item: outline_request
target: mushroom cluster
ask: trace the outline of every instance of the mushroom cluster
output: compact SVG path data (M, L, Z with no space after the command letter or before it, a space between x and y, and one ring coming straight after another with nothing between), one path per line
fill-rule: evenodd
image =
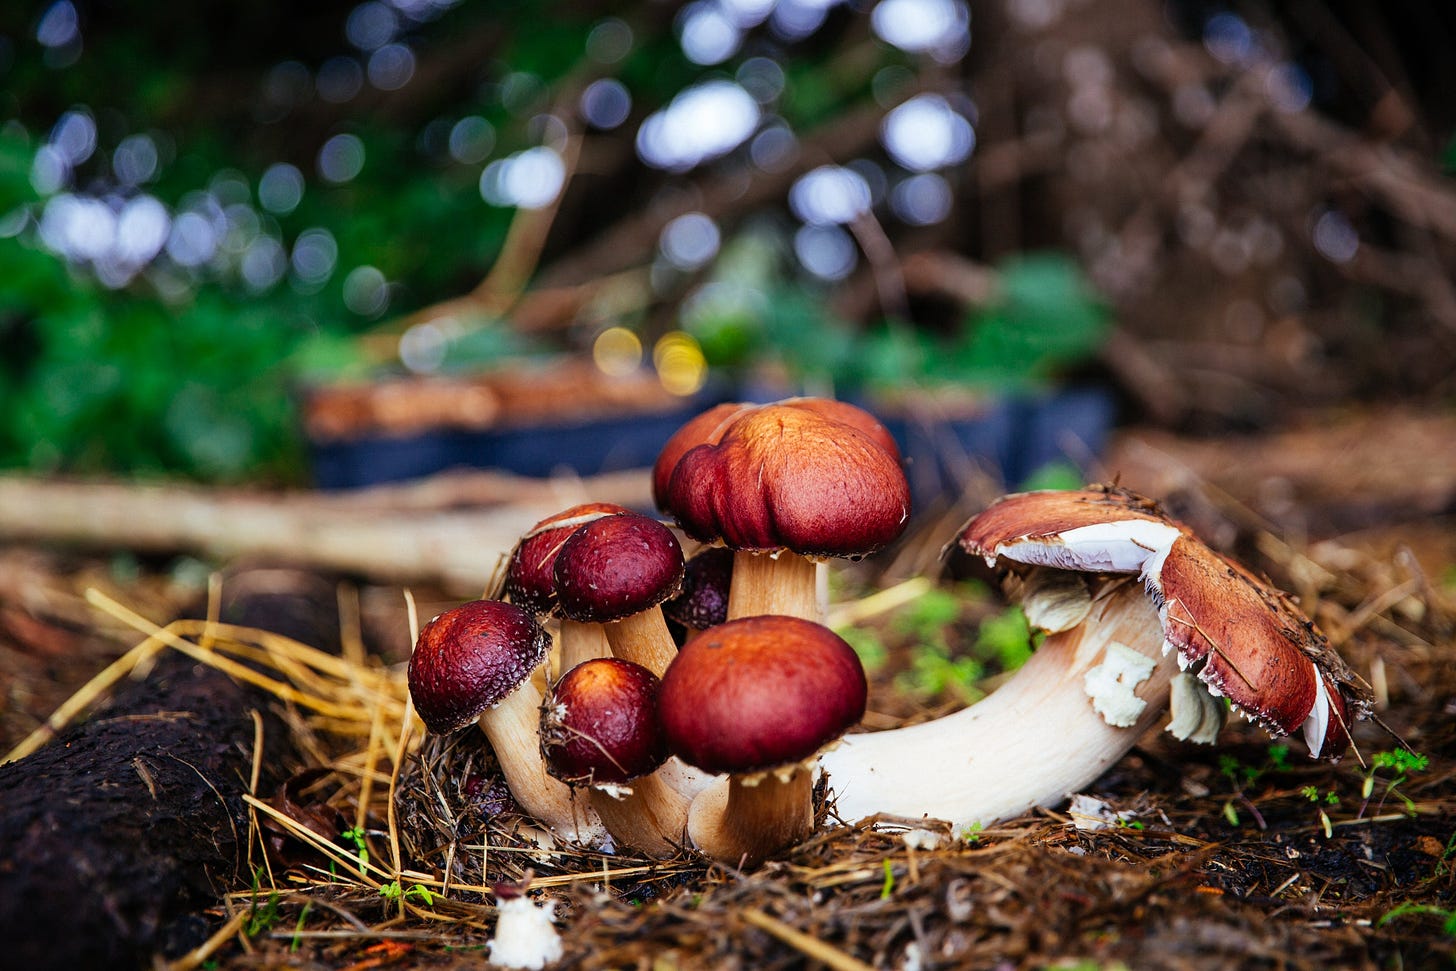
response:
M823 564L828 557L863 557L893 543L909 518L909 493L895 441L873 417L849 404L792 398L772 405L720 405L688 423L666 444L653 470L653 498L685 534L706 547L686 565L673 531L655 519L606 503L575 507L537 525L514 550L505 590L512 603L479 600L438 617L423 630L409 671L416 706L430 731L451 731L479 719L522 806L568 840L616 842L662 858L688 848L733 865L754 865L810 836L815 826L814 782L822 777L839 818L853 821L877 814L942 819L961 826L993 822L1037 805L1055 805L1093 781L1168 713L1167 729L1180 739L1212 743L1231 709L1279 736L1300 731L1312 755L1335 760L1349 747L1351 724L1370 713L1370 692L1289 598L1204 544L1151 501L1115 487L1008 495L965 523L954 542L992 566L1046 639L1009 682L980 703L930 722L879 732L853 733L865 710L867 685L859 660L843 639L825 627ZM561 617L561 675L545 701L528 680L550 643L534 616L554 611ZM484 659L485 643L523 641L525 657L508 663ZM662 618L664 609L689 632L679 649Z

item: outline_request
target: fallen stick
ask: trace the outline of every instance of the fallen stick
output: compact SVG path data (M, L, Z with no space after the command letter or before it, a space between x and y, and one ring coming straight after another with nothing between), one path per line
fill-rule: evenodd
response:
M197 486L62 482L0 475L0 541L27 541L162 553L188 552L223 559L247 554L395 582L434 582L454 591L479 593L523 533L546 516L588 499L646 506L649 502L645 473L628 473L583 480L531 480L497 477L473 479L478 494L494 496L490 506L462 509L433 505L425 499L433 489L438 503L459 499L465 490L431 482L350 493L276 492L209 489Z

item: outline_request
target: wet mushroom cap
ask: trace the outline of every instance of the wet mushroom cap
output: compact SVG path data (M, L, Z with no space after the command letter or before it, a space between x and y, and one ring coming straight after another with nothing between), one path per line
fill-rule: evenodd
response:
M641 665L615 658L597 658L575 666L556 682L543 714L541 746L548 770L554 777L570 784L623 784L656 770L667 758L666 742L658 716L659 679Z
M858 657L844 640L824 626L800 618L765 615L738 619L710 628L684 646L664 675L658 708L671 751L687 762L709 772L740 774L772 769L804 761L856 724L865 713L867 681Z
M503 592L511 601L538 615L551 612L557 605L553 567L560 547L574 531L593 519L630 512L626 507L610 503L588 503L571 507L536 524L518 543L512 553Z
M1349 746L1348 727L1370 711L1369 690L1346 666L1312 622L1285 596L1228 559L1197 542L1180 540L1148 571L1145 583L1163 615L1164 636L1213 694L1225 697L1239 710L1273 734L1284 735L1300 729L1313 714L1319 727L1307 729L1311 753L1337 757Z
M666 617L692 630L701 630L726 622L728 597L731 582L734 557L733 551L725 547L707 547L686 561L681 592L661 606Z
M633 512L600 518L576 529L562 544L554 559L553 574L559 609L568 619L588 623L605 623L645 611L679 593L685 567L681 547L670 529L656 520Z
M546 658L552 640L528 611L514 604L490 600L473 601L444 612L423 627L408 665L408 684L415 708L431 733L447 734L462 728L517 689Z
M671 436L660 452L653 469L652 488L654 500L660 509L669 509L668 495L671 478L679 462L687 452L700 445L716 445L735 421L763 408L790 408L855 428L877 443L898 462L900 457L897 443L886 427L866 411L850 404L830 399L812 398L794 398L766 405L746 403L727 403L716 406L692 419Z
M895 451L860 425L839 419L851 406L835 402L798 402L751 408L729 423L716 442L700 444L683 453L670 476L665 506L689 535L703 542L721 541L734 550L769 551L784 548L806 556L857 557L877 551L898 537L909 517L909 487Z

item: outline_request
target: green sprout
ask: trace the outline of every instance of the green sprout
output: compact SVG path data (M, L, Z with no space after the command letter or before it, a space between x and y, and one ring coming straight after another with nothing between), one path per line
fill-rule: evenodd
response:
M1381 796L1381 803L1393 795L1402 801L1409 816L1417 815L1415 802L1399 789L1412 775L1425 771L1429 766L1429 758L1422 754L1405 749L1375 752L1362 786L1362 797L1368 802L1374 792L1377 772L1382 769L1391 771L1395 774L1386 784Z
M379 892L385 899L393 901L415 899L427 906L433 906L438 895L426 887L420 884L414 884L407 888L403 888L397 879L381 886Z
M369 858L365 831L361 828L354 827L341 832L340 837L350 843L354 847L359 863L361 871L367 866Z

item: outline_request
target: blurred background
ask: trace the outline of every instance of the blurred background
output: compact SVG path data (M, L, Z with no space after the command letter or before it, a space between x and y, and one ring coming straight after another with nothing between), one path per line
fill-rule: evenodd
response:
M1448 411L1456 372L1455 168L1456 12L1449 4L1168 0L707 0L610 4L433 0L198 4L161 12L149 3L7 4L0 23L0 466L18 470L334 486L365 485L468 463L537 475L641 466L682 418L712 401L810 392L863 400L891 423L911 456L919 503L964 483L970 466L1010 486L1093 474L1110 428L1134 424L1204 437L1290 426L1325 408L1397 403Z

